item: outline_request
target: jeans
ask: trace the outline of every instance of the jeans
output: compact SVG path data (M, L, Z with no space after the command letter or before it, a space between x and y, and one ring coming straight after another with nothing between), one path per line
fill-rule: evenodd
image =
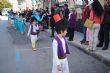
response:
M84 33L83 41L86 41L86 33L87 27L83 26L83 35Z
M99 34L99 44L103 45L104 43L104 48L106 48L107 49L109 45L109 36L110 28L110 24L108 23L109 24L105 23L101 25L101 28Z
M90 30L89 43L90 48L94 50L96 49L96 46L98 42L98 35L100 28L100 24L93 24L93 28L91 29Z
M73 40L74 36L74 28L69 28L69 40Z

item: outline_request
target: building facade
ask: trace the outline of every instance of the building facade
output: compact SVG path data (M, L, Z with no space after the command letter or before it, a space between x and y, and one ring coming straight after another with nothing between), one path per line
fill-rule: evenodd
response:
M22 10L27 8L30 9L34 8L37 9L43 8L44 10L47 6L49 8L54 5L56 4L54 3L59 3L61 6L65 4L66 2L69 6L69 8L74 7L78 4L81 4L82 5L84 0L9 0L10 2L13 6L13 10L16 11L20 9L22 9ZM102 6L104 6L104 0L99 0ZM92 0L90 0L90 1L91 1Z

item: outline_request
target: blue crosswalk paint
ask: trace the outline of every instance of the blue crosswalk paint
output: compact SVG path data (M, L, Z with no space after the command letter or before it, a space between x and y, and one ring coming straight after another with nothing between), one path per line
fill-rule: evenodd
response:
M23 73L23 71L19 71L16 73Z
M16 50L16 63L19 64L18 62L20 61L20 54L19 50ZM17 73L25 73L23 71L18 68L17 69Z
M20 60L20 53L17 49L16 54L16 62L19 62Z

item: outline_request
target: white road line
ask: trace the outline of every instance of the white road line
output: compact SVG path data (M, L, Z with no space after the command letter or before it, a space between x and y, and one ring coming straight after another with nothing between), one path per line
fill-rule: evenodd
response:
M37 47L39 48L35 48L38 49L51 49L53 47ZM15 50L24 51L28 51L33 50L31 48L29 49L17 49Z

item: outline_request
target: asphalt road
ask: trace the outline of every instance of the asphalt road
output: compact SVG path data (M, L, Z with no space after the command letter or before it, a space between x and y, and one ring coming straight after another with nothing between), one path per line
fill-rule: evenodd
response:
M1 20L2 18L2 21L0 21L0 73L51 73L52 67L52 50L51 46L52 42L52 38L48 37L51 36L46 32L41 32L39 36L39 39L36 44L37 51L32 51L31 46L30 38L26 36L27 31L24 35L21 35L19 31L9 27L9 23L7 21L5 17L0 17ZM79 50L75 47L69 44L69 46L71 54L69 56L68 54L68 59L69 63L70 73L108 73L108 72L110 69L110 67L109 67L92 57L86 54L80 50Z

